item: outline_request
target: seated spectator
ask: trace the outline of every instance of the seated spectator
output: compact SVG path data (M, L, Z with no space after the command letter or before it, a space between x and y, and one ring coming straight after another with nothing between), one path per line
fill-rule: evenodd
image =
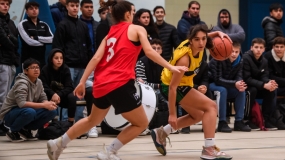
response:
M285 128L284 123L280 121L276 122L277 121L272 121L273 115L276 111L276 94L275 90L279 87L275 80L270 80L269 77L268 62L262 55L265 49L265 41L260 38L256 38L252 40L251 50L247 52L243 55L243 63L244 61L243 70L243 76L244 80L248 87L247 91L249 95L250 109L249 115L246 115L245 118L249 120L249 125L251 129L258 130L259 128L252 123L250 115L251 115L251 110L256 98L263 98L262 107L262 112L265 122L265 128L272 130L282 129Z
M275 80L278 85L277 94L279 96L285 96L285 55L284 57L285 51L285 38L283 37L276 37L273 41L273 49L265 53L264 57L268 60L269 76L270 79Z
M92 72L88 78L85 84L86 89L85 92L84 98L86 102L87 114L88 117L91 114L93 102L93 97L92 93L93 89L94 73L94 71L92 71ZM98 132L96 126L94 126L94 127L90 129L88 133L88 137L93 138L97 138L98 136Z
M63 108L68 108L68 120L71 126L74 122L75 113L76 109L76 96L73 95L73 91L74 89L73 84L73 80L72 82L70 71L68 67L64 62L64 56L63 51L57 48L53 48L49 54L48 61L47 65L44 66L41 73L39 78L40 78L43 84L45 93L46 93L48 100L55 102L55 104Z
M246 89L246 84L243 80L242 74L243 62L240 53L241 45L237 42L233 42L233 50L231 56L227 59L223 61L218 61L212 58L209 64L209 73L211 82L209 86L209 90L216 91L220 92L220 98L218 102L219 108L219 120L217 132L225 132L229 133L233 131L228 125L226 121L227 105L227 99L234 99L236 115L235 116L234 131L243 131L247 132L251 131L251 128L243 123L244 113L244 109L246 97L245 91Z
M36 140L31 131L31 130L35 130L42 129L44 125L55 117L57 108L56 103L52 101L48 101L41 80L37 78L40 74L39 62L33 59L28 59L23 63L24 73L21 73L16 77L14 86L12 88L9 92L6 98L0 111L0 119L4 121L5 125L11 129L6 133L7 138L14 142L18 142L25 140Z
M140 58L136 65L135 72L136 70L136 77L139 82L146 84L150 86L155 90L159 89L161 82L160 78L163 67L149 59L148 57L144 56L141 58ZM154 39L150 42L152 47L155 51L157 51L161 56L162 52L162 42L158 39Z

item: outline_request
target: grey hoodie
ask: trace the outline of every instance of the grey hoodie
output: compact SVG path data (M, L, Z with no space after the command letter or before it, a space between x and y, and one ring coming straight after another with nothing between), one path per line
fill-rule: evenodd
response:
M5 115L13 108L18 106L18 107L22 108L25 104L27 102L31 102L40 103L48 99L44 91L44 89L42 83L40 79L37 79L35 83L31 82L29 78L23 73L21 73L16 77L14 86L12 88L9 92L4 102L0 111L0 120L4 119Z
M232 21L230 12L226 9L222 9L222 11L221 9L218 15L217 22L217 26L214 26L213 31L220 31L227 34L231 39L233 41L239 42L241 45L242 43L245 39L245 33L243 29L240 25L236 24L232 24ZM229 16L229 26L228 28L224 28L220 21L220 16L221 12L222 12L224 11L228 12Z

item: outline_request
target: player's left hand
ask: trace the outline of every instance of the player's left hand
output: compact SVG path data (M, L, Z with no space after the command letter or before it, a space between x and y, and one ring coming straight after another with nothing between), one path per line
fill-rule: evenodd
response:
M218 31L218 34L221 39L224 40L224 38L227 38L232 44L232 41L230 37L226 34L220 31Z

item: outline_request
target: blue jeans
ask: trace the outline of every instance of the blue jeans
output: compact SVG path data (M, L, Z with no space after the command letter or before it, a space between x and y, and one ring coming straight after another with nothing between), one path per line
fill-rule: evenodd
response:
M73 79L74 87L76 87L79 83L81 78L85 70L86 69L80 68L69 68L70 69L71 77L72 81ZM75 121L77 121L83 118L84 118L83 112L85 108L85 106L77 106L75 115L74 119L75 117ZM67 113L66 111L66 115L65 114L63 117L64 119L67 115Z
M19 108L18 106L13 108L5 115L4 120L4 122L7 127L9 127L12 132L16 132L21 130L23 128L31 130L36 130L42 128L44 125L55 117L57 113L56 110L50 111L46 109L42 109L24 108Z
M226 88L222 86L219 86L214 83L211 83L209 86L209 90L213 91L217 91L220 92L220 98L218 103L219 107L219 121L226 121L227 100L228 99L235 99L235 113L236 111L235 117L235 121L239 121L243 119L244 117L244 111L246 96L245 92L240 92L235 88Z

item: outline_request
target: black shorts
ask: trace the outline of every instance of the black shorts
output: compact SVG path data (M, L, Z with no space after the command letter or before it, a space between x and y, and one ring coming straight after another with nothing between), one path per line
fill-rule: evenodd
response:
M178 104L180 104L180 102L192 88L193 87L187 86L179 86L177 87L176 102ZM164 98L168 100L169 86L162 83L160 89L160 91L164 97Z
M128 112L139 107L141 104L141 99L137 93L136 89L134 85L135 81L133 80L131 80L127 82L127 83L120 87L112 91L106 95L99 98L94 98L93 96L93 103L97 108L102 109L106 109L112 105L114 107L116 116L118 114L120 114L126 112Z

